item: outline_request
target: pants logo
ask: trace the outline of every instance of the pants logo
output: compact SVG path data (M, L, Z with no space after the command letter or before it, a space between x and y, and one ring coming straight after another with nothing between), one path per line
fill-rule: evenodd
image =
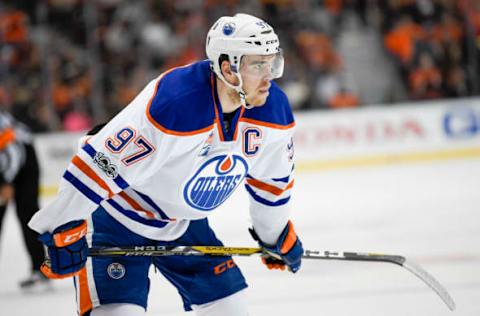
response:
M221 274L227 270L235 267L236 265L232 258L214 267L214 271L215 275L217 275Z
M124 277L125 273L125 268L122 264L118 263L112 263L108 266L107 271L109 276L113 279L120 279Z

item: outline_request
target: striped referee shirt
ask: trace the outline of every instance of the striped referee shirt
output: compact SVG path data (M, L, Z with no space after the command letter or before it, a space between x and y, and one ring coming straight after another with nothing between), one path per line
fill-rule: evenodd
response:
M25 162L26 156L25 144L32 144L32 136L27 127L23 124L17 121L6 111L0 111L0 184L7 183L11 183L14 179L22 166Z

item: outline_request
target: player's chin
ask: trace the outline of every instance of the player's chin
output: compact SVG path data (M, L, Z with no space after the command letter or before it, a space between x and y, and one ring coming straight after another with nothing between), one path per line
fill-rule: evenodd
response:
M269 92L267 91L265 92L260 92L255 96L250 104L256 107L258 107L263 106L266 102L269 95Z

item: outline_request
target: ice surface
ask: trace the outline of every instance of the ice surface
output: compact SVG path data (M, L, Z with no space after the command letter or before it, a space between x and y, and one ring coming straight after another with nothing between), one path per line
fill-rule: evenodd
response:
M434 292L409 272L395 265L384 263L341 262L316 260L304 261L302 270L295 275L286 272L268 271L260 264L258 258L236 258L250 286L248 291L251 315L318 315L341 316L345 315L392 316L438 316L447 315L480 316L480 160L460 160L453 161L338 170L319 173L298 173L295 187L293 220L306 248L316 250L364 251L403 255L421 265L445 286L457 303L457 310L452 314ZM14 214L11 209L5 218L0 244L0 315L31 316L76 315L72 280L54 282L55 291L41 294L23 294L16 284L28 274L27 256L20 238L20 231ZM246 229L248 225L247 195L241 189L211 217L211 224L227 246L255 246ZM181 301L174 288L158 274L151 271L152 286L149 298L149 309L147 316L185 315L181 306Z

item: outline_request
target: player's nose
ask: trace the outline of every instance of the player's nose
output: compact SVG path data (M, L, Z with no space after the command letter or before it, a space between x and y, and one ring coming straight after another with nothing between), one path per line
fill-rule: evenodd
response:
M273 75L271 70L268 70L265 75L264 74L263 80L269 82L272 80L273 80Z

